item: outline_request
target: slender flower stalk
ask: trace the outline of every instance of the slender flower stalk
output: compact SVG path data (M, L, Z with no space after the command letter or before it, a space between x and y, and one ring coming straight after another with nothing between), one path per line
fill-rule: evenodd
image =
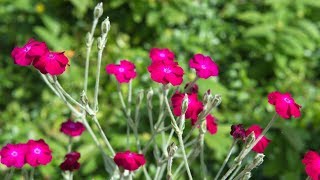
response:
M223 162L223 163L218 172L217 175L216 175L214 180L218 180L219 177L224 168L228 161L238 141L239 140L234 140L231 146L225 159Z
M10 168L9 171L4 178L6 180L11 180L13 176L15 168L14 170L14 168Z

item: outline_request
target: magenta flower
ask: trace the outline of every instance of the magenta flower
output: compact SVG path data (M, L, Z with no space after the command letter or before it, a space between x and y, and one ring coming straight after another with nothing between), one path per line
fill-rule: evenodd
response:
M168 49L167 48L163 49L156 48L152 48L149 55L152 61L153 62L167 60L174 61L175 57L174 53Z
M70 119L67 120L67 121L61 124L60 132L61 132L69 136L73 137L80 136L83 132L84 130L85 132L85 128L84 125L80 122L75 122Z
M68 58L64 55L64 52L53 52L47 51L47 52L43 54L40 58L35 59L33 62L33 66L39 70L42 74L46 74L48 73L51 75L59 75L63 73L66 69L66 65L67 66L69 62Z
M280 117L287 119L291 118L292 115L294 118L298 118L302 115L301 114L300 110L301 106L297 104L293 98L291 97L290 93L285 93L283 94L277 91L269 93L268 98L268 102L273 105L274 105L277 113Z
M120 152L116 153L115 157L114 158L114 162L120 167L127 170L132 171L136 170L140 167L144 165L146 162L145 158L143 154L139 154L128 151L124 151L126 152Z
M184 72L182 68L179 66L177 62L174 62L170 60L165 60L163 61L159 61L151 62L153 63L149 66L148 67L148 71L150 72L152 80L159 83L166 84L170 83L174 86L180 85L181 84L183 80L183 76Z
M107 74L111 74L115 75L116 78L119 83L128 83L130 80L135 78L137 74L136 73L135 69L135 65L131 62L127 60L121 60L119 65L117 64L109 64L106 66L106 70Z
M45 43L36 41L34 39L30 39L23 47L16 47L12 50L11 55L14 61L14 63L20 66L27 66L31 64L34 60L42 55L46 52L48 51L48 49Z
M207 115L206 119L206 123L207 129L210 134L212 134L212 135L217 133L217 127L218 127L216 123L215 117L214 117L210 114L208 115Z
M7 166L8 167L22 168L24 166L25 162L26 145L24 144L8 144L2 148L0 152L1 159L1 163Z
M320 178L320 157L318 153L314 151L308 151L304 156L302 162L305 166L305 170L309 177L313 180L319 180Z
M79 160L81 155L80 154L79 152L71 152L65 155L65 158L64 162L61 163L59 167L60 167L61 170L66 171L71 171L76 170L80 168L80 163L77 161Z
M35 167L41 165L45 165L51 162L52 158L51 151L48 145L47 145L43 139L41 139L36 141L34 140L29 140L27 143L26 162L33 167Z
M192 68L196 70L196 73L199 78L203 78L206 79L212 76L218 76L219 72L219 70L218 66L209 56L205 56L201 54L195 54L191 60L190 58L189 64L190 68Z
M185 116L186 120L187 119L191 118L193 124L197 121L198 115L202 110L203 109L203 105L201 101L198 100L197 95L196 93L190 93L192 94L187 94L188 96L188 107ZM183 99L185 95L184 93L179 93L178 91L172 96L171 100L173 108L173 114L177 116L181 116L181 108Z
M261 140L254 146L252 150L258 153L263 153L265 149L268 145L271 140L267 139L264 135ZM247 138L251 133L252 132L254 132L255 138L258 138L261 133L262 133L263 129L258 125L253 125L251 126L247 129L245 133Z
M239 139L244 140L246 136L245 131L245 129L244 129L242 124L236 124L238 125L233 125L231 126L231 130L230 135L232 135L234 139L234 140Z

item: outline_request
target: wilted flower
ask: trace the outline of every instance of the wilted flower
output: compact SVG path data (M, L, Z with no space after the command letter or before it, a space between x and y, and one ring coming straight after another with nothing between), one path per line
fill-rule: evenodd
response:
M233 125L231 126L231 130L230 135L232 135L234 139L240 139L244 140L246 136L245 131L245 129L244 129L242 124L236 124L238 125Z
M144 165L146 162L145 158L143 154L139 154L128 151L124 151L126 152L120 152L116 153L115 158L114 156L114 161L118 166L122 168L130 171L134 171L138 169L139 167Z
M189 87L189 90L185 93L198 93L199 88L197 84L193 83L191 87ZM186 91L187 87L191 84L189 83L187 83L184 88Z
M85 128L84 125L80 122L75 122L70 119L67 120L67 121L61 124L60 132L64 132L63 133L72 137L80 136L83 132L84 130L85 132Z
M216 134L217 130L217 126L218 128L215 117L210 114L206 116L206 124L208 132L213 135L214 134Z
M65 171L71 171L76 170L80 168L80 163L77 161L79 160L81 155L80 154L79 152L71 152L65 155L65 159L64 162L61 163L59 167L61 167L59 168Z
M137 74L135 70L135 65L131 62L127 60L122 60L121 59L120 64L109 64L106 66L106 70L107 74L111 74L115 75L116 78L119 83L128 83L130 80L135 78Z

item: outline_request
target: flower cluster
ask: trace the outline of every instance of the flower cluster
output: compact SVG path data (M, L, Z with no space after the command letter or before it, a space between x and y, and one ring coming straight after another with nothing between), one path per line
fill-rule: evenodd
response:
M39 42L33 39L30 39L24 46L20 47L16 47L12 50L11 55L14 61L14 63L20 66L27 66L31 65L31 64L43 74L58 75L62 74L65 70L69 62L68 58L64 55L64 52L54 52L49 50L45 42Z
M70 119L66 120L68 121L62 123L59 131L67 135L71 138L74 137L81 136L81 135L85 129L84 125L80 122L75 122ZM75 152L70 152L66 154L63 162L59 166L61 170L66 171L72 171L77 170L80 168L80 164L78 161L80 158L81 154L79 152L73 151Z
M52 153L49 147L43 139L39 139L41 140L30 140L26 143L10 144L5 145L1 150L0 153L1 159L1 163L9 167L22 168L26 163L33 167L36 167L40 165L46 165L51 162L52 158Z

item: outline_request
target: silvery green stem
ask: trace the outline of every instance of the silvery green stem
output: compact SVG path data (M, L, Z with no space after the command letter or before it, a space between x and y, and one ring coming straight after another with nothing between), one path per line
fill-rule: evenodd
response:
M107 42L107 36L110 29L110 24L109 17L108 17L102 22L101 26L101 30L102 32L101 37L98 38L98 57L97 62L96 77L95 88L94 95L94 99L93 108L96 112L98 109L98 99L99 87L100 73L102 57L103 52L105 48L105 46Z
M72 150L72 138L70 135L68 138L68 144L67 151L69 154Z
M222 180L224 180L228 178L230 174L234 171L237 166L238 165L235 165L231 166L231 167L221 179Z
M225 159L217 174L218 175L216 175L214 180L218 180L219 177L224 168L228 161L238 141L239 140L234 140L231 146Z
M201 174L203 179L206 179L207 169L204 159L204 136L205 132L200 132L199 139L200 137L199 142L200 140L200 155L201 171L202 169ZM206 124L204 120L203 125L204 123L204 128L206 128ZM201 127L202 130L203 126L202 128L203 124Z
M165 90L166 93L165 98L165 103L171 119L171 123L178 137L180 147L182 151L186 169L187 169L187 172L189 179L193 180L192 175L189 166L185 150L182 136L183 130L179 128L177 124L173 114L171 110L169 102L167 97L168 91L169 90ZM185 114L183 113L180 118L180 126L181 128L183 124L184 126L185 120Z
M230 179L234 179L234 178L238 173L242 166L242 164L238 165L236 169L229 178Z
M128 93L128 113L130 117L131 115L131 111L132 95L132 80L130 80L129 83L128 90L129 88ZM128 122L127 124L127 131L126 129L127 135L126 139L127 143L126 142L127 149L128 149L130 145L130 128Z
M96 124L103 139L105 143L110 151L113 157L115 154L115 152L112 147L110 143L103 130L102 129L102 128L99 122L98 121L97 117L95 116L92 117L92 118L95 123Z
M144 95L144 91L142 89L138 94L136 106L135 113L135 117L134 121L135 120L134 122L136 123L136 128L140 127L139 126L140 120L140 109Z
M35 167L32 167L30 171L30 175L29 180L34 180L34 177Z
M243 179L248 179L252 176L247 176L245 175L249 173L250 173L250 175L252 174L250 172L255 168L262 164L263 163L263 159L265 155L264 155L260 153L258 153L255 157L253 161L248 165L244 168L244 169L241 173L240 172L238 176L236 176L234 180L239 180L240 178L247 177Z

